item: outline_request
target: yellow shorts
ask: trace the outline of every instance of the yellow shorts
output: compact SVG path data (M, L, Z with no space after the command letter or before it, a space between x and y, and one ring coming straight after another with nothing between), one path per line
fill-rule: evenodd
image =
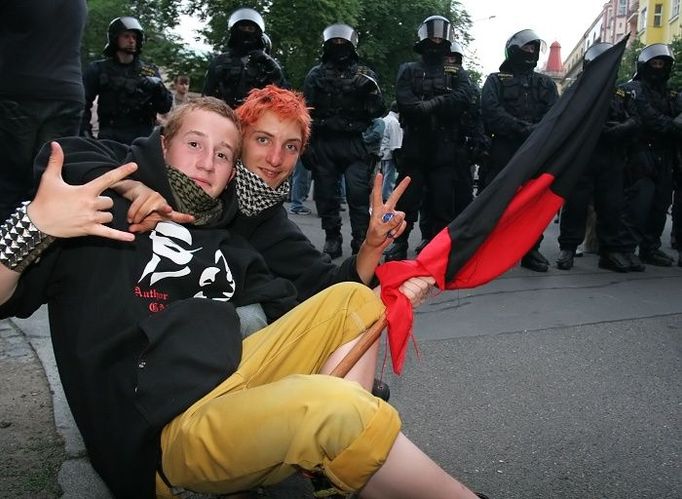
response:
M163 472L172 486L207 494L232 493L279 482L299 469L323 471L337 487L345 491L358 491L383 463L400 430L400 421L396 410L355 383L317 373L330 355L340 346L353 340L381 316L385 307L370 289L357 283L340 283L312 297L272 324L244 340L242 359L237 371L165 427L161 439ZM170 491L157 476L157 497L170 497Z

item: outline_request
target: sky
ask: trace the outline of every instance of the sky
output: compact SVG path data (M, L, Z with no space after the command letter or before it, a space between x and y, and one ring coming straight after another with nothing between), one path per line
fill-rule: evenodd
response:
M475 40L465 49L465 68L467 56L471 56L471 50L475 53L484 75L497 71L504 58L504 48L506 40L515 33L526 28L533 29L547 44L547 51L540 55L539 68L543 67L549 54L549 46L555 41L560 42L563 61L601 11L606 0L544 0L458 0L469 14L473 22L471 34Z

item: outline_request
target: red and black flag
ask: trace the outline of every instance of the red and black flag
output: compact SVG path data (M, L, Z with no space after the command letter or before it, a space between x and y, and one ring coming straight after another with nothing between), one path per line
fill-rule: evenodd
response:
M433 276L440 290L472 288L489 282L515 265L535 243L557 212L583 172L603 128L614 89L619 63L625 48L625 39L591 62L578 79L559 99L505 167L469 206L422 250L415 260L384 263L375 271L382 285L382 298L387 307L388 334L394 371L400 374L412 327L412 308L408 300L397 290L404 281L414 276Z

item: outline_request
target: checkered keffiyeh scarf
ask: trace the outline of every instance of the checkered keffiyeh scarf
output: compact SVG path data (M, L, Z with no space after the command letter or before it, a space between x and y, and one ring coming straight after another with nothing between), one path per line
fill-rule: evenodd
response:
M236 184L238 197L239 208L240 212L247 216L253 216L281 202L287 198L290 188L290 183L288 179L275 189L270 187L257 175L248 170L240 160L237 164Z
M167 165L168 180L177 206L177 211L195 216L194 224L199 226L208 224L217 220L222 216L223 208L222 200L213 198L209 195L189 177L174 167Z

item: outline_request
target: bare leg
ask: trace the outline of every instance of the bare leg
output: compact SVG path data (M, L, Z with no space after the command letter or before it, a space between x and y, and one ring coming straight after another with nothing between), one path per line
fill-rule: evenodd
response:
M476 495L459 482L450 476L400 432L389 453L386 462L370 479L360 493L360 497L364 499L384 498L399 499L477 499Z
M376 365L379 346L379 342L377 340L360 359L344 378L351 381L356 381L368 391L372 390L376 369ZM330 356L321 369L319 374L330 374L333 370L358 341L362 338L359 337L341 346L334 352Z

